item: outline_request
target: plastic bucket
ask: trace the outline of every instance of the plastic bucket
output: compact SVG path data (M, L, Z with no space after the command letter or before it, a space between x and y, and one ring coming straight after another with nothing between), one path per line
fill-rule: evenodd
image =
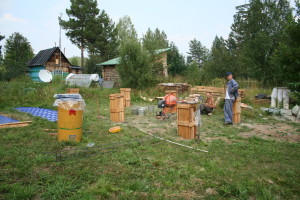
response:
M140 109L138 108L131 108L131 114L134 115L138 115L139 114L138 110Z
M154 110L154 105L148 105L148 110L149 112L153 112Z
M146 114L146 109L143 107L142 107L138 109L138 115L141 116L145 116Z
M58 106L58 123L57 121L58 127L58 141L80 141L82 137L83 116L83 110L81 109L82 105L82 102L78 101L69 101L67 102L60 102Z

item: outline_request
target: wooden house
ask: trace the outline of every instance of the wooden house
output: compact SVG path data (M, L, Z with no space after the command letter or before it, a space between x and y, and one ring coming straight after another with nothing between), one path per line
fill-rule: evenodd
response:
M120 57L118 57L101 63L97 65L102 67L102 77L104 81L110 81L115 82L115 85L119 85L120 83L120 78L118 73L116 67L120 62ZM162 73L164 77L167 77L168 75L167 56L167 52L172 48L165 48L167 49L162 49L156 50L157 58L156 62L161 62L163 66L163 71Z
M40 70L45 69L49 71L54 75L59 75L65 77L70 73L81 74L82 74L82 69L80 66L76 66L72 65L58 47L53 47L53 48L42 50L28 63L30 78L35 81L40 81L38 74Z

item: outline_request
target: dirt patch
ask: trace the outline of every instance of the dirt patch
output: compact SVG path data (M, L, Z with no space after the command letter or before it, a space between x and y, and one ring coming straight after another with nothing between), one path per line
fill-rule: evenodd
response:
M296 128L290 125L283 123L278 123L276 124L241 124L241 126L245 126L250 128L254 130L251 130L253 131L240 133L239 136L246 138L254 137L254 136L269 140L283 141L286 142L298 142L300 141L300 137L299 132Z

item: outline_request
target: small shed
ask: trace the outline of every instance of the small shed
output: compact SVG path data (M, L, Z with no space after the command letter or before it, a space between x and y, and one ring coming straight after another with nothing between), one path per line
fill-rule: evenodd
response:
M40 80L38 74L40 70L45 69L49 71L54 75L59 75L65 77L70 73L81 74L82 74L82 69L80 66L76 66L72 65L58 47L55 47L43 50L42 50L28 63L29 71L30 76L32 80L39 82L40 82Z
M102 77L104 81L110 81L115 82L116 85L119 85L120 81L120 78L116 67L120 62L121 57L119 57L97 64L100 66L102 66ZM167 57L167 52L172 48L167 48L165 49L159 49L154 52L157 54L157 58L156 62L161 62L163 66L163 77L168 77Z
M118 57L101 63L98 65L102 66L102 77L104 81L111 81L118 85L119 82L120 84L120 79L119 74L116 67L120 62L120 57Z

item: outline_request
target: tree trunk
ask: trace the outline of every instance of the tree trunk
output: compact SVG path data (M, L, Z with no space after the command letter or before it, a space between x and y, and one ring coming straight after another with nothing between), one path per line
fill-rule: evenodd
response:
M84 48L82 44L81 45L81 67L84 68Z

